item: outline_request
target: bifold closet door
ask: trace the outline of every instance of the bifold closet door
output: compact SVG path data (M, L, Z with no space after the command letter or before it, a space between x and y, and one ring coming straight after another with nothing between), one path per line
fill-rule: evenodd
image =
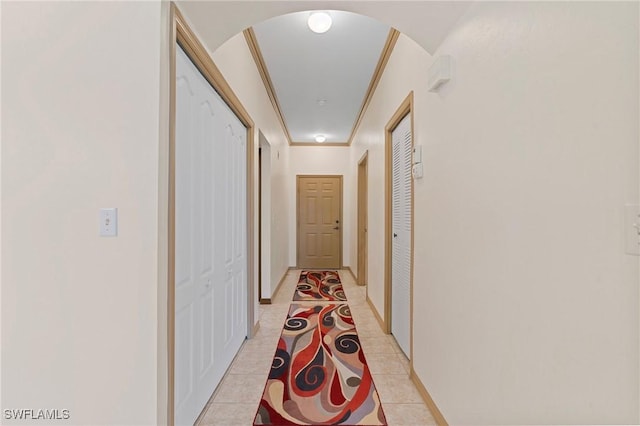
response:
M175 223L175 266L175 421L176 425L193 424L223 376L246 336L247 301L246 280L246 129L215 91L182 50L178 46L176 62Z
M392 132L392 228L393 232L392 245L391 321L391 331L403 352L409 357L410 353L410 286L411 264L411 247L412 225L411 221L412 203L412 156L412 143L411 118L408 114Z

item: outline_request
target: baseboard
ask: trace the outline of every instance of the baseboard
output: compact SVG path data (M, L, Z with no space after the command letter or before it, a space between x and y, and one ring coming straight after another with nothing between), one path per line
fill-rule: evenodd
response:
M272 304L272 299L270 298L261 298L259 302L259 303L264 305L265 304Z
M386 333L387 333L387 328L384 322L384 321L378 312L376 308L368 296L367 295L366 300L371 310L379 324L382 330Z
M252 336L256 336L260 328L260 323L261 322L257 321L253 328L252 332Z
M286 278L288 274L292 269L292 267L290 267L284 271L283 275L278 283L269 300L268 304L270 304L271 300L275 299L276 296Z
M439 409L434 402L426 388L416 374L413 369L410 374L410 378L415 385L418 391L425 402L436 422L437 426L449 426L446 420Z
M350 266L343 267L349 272L353 279L356 284L358 283L358 281L355 274L353 272Z

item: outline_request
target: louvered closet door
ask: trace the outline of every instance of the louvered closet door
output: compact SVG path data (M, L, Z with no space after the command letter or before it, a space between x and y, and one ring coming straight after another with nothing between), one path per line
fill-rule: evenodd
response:
M182 50L178 46L176 62L176 163L175 302L175 424L180 425L192 425L222 378L246 335L247 302L246 281L246 156L246 129L204 78Z
M410 285L411 263L411 241L412 179L411 170L412 162L411 158L412 150L411 117L407 115L392 132L392 228L393 236L392 241L391 330L400 347L406 355L410 357Z

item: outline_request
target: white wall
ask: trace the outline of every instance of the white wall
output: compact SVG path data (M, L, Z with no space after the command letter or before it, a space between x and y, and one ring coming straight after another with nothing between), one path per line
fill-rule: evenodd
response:
M409 90L416 90L415 143L423 146L425 177L415 184L414 368L450 424L630 424L639 422L638 259L624 254L623 205L638 202L638 3L477 2L456 26L435 54L452 54L455 79L437 95L425 91L429 55L407 38L401 37L355 142L352 170L364 149L369 149L370 224L369 294L382 314L382 274L383 126Z
M427 52L404 35L401 34L370 104L353 141L350 169L357 173L357 162L368 149L368 250L367 293L381 317L384 317L384 272L385 190L385 126L409 94L413 91L416 114L415 131L417 138L422 133L426 123L418 118L418 113L424 109L425 95L418 90L423 84L431 59ZM352 258L357 260L357 234L353 233ZM414 237L417 246L423 237L416 233ZM357 184L350 197L357 200ZM421 221L419 211L415 210L416 223ZM353 215L355 220L358 211ZM420 260L416 258L416 264Z
M287 257L289 236L289 205L287 181L288 159L287 141L269 99L243 34L239 33L214 51L212 56L214 61L254 121L256 129L255 142L255 168L257 172L258 150L258 131L261 131L270 145L271 165L271 228L270 262L271 280L262 283L263 289L263 297L269 298L289 266ZM254 186L257 190L257 174ZM256 205L258 195L256 190ZM264 186L270 182L263 182Z
M1 325L2 319L2 305L3 307L2 298L2 244L0 244L0 345L2 341L2 329ZM2 241L2 210L1 206L2 194L2 154L1 143L2 137L0 136L0 241ZM0 134L2 134L2 102L0 101ZM0 378L0 409L2 405L2 393L3 387ZM0 70L2 66L2 48L0 42ZM0 2L0 24L2 21L2 2ZM2 350L0 350L0 373L1 375L2 357ZM2 85L0 81L0 99L2 99Z
M71 419L59 424L157 424L157 404L157 307L158 167L161 4L144 2L3 2L2 7L2 264L2 408L47 408L70 409ZM98 237L98 208L117 207L119 212L119 235L115 238Z
M355 273L355 260L352 256L354 240L356 233L354 211L356 207L356 199L350 197L357 188L357 170L352 170L351 151L349 147L333 146L292 146L289 148L290 154L290 165L287 185L289 190L287 195L291 201L289 205L289 215L291 219L289 225L289 262L291 266L296 266L297 260L297 246L296 242L297 228L296 223L297 211L296 202L297 198L296 189L296 176L317 174L326 175L343 175L343 181L343 266L350 266Z

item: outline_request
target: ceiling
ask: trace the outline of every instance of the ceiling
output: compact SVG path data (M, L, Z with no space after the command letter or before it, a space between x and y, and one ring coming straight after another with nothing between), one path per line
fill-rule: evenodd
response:
M317 135L326 137L326 143L347 143L363 108L364 102L391 30L389 26L365 16L343 11L328 11L333 21L331 28L324 34L313 33L306 24L311 12L299 12L272 18L254 26L255 40L268 75L267 84L271 85L286 128L292 143L314 143Z
M207 0L178 0L177 5L208 49L212 53L225 42L245 29L270 18L294 12L327 9L338 9L372 17L397 29L420 45L433 55L452 27L471 6L474 1L440 0Z
M466 12L472 3L467 1L405 1L401 0L379 1L358 0L330 1L325 0L243 1L210 0L206 1L178 1L178 6L209 51L213 52L229 38L249 27L244 33L283 126L291 143L310 143L315 135L322 134L328 138L325 144L334 143L341 144L348 143L371 85L375 86L376 73L388 58L398 33L390 27L396 28L433 55L457 20ZM310 10L325 10L332 7L345 12L330 11L335 21L333 26L326 34L313 34L305 25ZM318 100L327 100L324 106L318 105Z

